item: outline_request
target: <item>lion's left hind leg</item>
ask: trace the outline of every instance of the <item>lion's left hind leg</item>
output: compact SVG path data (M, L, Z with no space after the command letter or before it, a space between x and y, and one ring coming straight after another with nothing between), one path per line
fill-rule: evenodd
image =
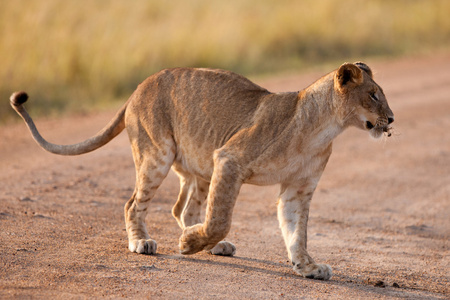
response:
M145 221L147 214L150 201L152 200L157 190L169 171L175 156L175 148L173 142L168 139L160 143L158 147L154 146L151 140L142 136L139 142L137 142L130 138L132 145L139 145L139 143L146 145L143 149L136 146L132 148L136 169L136 187L132 197L126 204L124 210L126 228L128 236L129 248L130 251L142 254L156 254L157 242L151 238L147 230Z
M181 229L197 224L202 223L201 218L201 208L207 197L210 183L196 176L183 172L176 171L180 179L180 192L177 201L172 210L172 214L177 221ZM207 252L214 255L232 256L236 253L236 248L232 243L225 241L220 241L217 245Z

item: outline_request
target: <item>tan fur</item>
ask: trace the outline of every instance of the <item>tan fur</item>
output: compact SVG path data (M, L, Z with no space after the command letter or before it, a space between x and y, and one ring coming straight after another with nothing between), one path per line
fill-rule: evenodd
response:
M75 155L94 150L110 140L126 126L136 167L136 187L132 197L125 206L125 218L130 252L156 254L156 243L148 234L145 224L148 206L157 189L172 167L179 176L181 185L180 193L172 212L183 232L178 243L182 254L191 254L204 250L221 255L233 255L236 249L233 244L223 241L230 229L233 209L241 185L245 183L260 185L280 184L281 188L278 203L278 218L289 256L296 272L308 278L327 279L331 278L331 268L327 265L316 264L306 251L309 207L312 196L332 150L332 140L347 127L351 125L367 130L375 137L389 131L393 116L382 90L373 80L370 68L363 63L347 64L326 75L304 90L290 93L271 93L239 75L222 70L202 69L174 69L161 71L145 80L137 89L109 125L97 135L83 143L67 146L50 144L41 137L22 105L26 100L26 93L15 93L11 98L12 107L24 118L37 142L45 149L56 154ZM205 199L207 203L205 221L201 222L200 211Z

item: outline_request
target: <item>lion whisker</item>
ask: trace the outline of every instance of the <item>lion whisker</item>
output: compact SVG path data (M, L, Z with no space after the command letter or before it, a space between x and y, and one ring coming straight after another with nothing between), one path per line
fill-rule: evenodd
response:
M344 117L343 123L344 123L349 119L351 115L356 109L357 108L352 108L350 112L346 113L348 114Z

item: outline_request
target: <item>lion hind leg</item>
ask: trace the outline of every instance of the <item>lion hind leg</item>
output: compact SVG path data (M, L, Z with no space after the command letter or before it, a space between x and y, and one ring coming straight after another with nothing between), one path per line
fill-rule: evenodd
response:
M202 179L188 173L177 170L176 171L180 179L180 191L177 202L175 204L172 209L172 213L181 229L183 229L189 226L201 223L201 209L208 192L209 183Z
M151 239L146 227L145 221L149 204L153 198L157 190L169 171L174 159L175 153L174 147L169 144L162 148L160 147L152 153L150 153L148 147L144 153L133 148L133 154L136 167L136 186L134 194L125 206L125 219L130 251L142 254L156 254L157 245L155 241Z

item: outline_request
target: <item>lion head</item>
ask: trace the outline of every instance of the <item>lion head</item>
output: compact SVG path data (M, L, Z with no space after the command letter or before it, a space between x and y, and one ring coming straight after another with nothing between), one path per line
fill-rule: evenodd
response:
M364 130L368 130L371 136L375 138L380 138L385 132L389 137L391 129L390 125L394 120L394 116L388 104L382 88L374 81L371 69L365 63L357 62L353 64L349 63L343 64L336 72L334 78L334 88L341 104L343 117L344 125L352 125Z

